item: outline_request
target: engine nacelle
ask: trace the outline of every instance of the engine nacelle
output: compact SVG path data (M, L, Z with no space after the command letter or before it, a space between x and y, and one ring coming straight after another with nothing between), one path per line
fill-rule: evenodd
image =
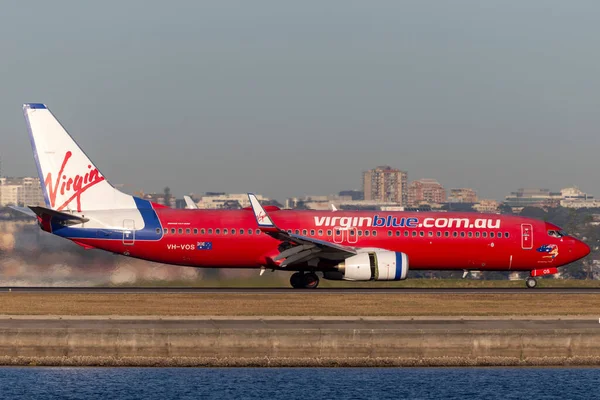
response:
M409 269L408 255L400 252L382 251L363 252L348 258L337 266L342 279L346 280L361 281L376 280L380 281L389 280L406 280ZM336 274L330 274L332 279Z

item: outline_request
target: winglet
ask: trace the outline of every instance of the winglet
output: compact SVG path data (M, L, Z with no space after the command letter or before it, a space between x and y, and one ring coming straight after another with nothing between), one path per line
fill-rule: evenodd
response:
M261 205L255 195L251 193L248 193L248 197L258 225L261 228L276 228L270 217Z
M198 207L196 203L192 200L190 196L185 195L184 197L183 195L186 204L186 208L189 209L198 209Z

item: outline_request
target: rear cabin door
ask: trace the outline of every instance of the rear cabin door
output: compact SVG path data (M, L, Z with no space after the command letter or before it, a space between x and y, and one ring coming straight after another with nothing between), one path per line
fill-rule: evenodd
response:
M526 250L532 249L533 247L533 228L531 224L521 224L522 238L522 248Z
M123 220L123 244L126 245L133 245L135 241L135 221L131 219L127 219Z

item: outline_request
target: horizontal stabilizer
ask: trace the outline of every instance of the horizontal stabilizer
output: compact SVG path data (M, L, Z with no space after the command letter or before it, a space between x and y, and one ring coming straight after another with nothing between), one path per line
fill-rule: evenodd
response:
M35 206L28 207L38 216L42 218L46 215L50 216L59 220L65 221L68 225L88 222L90 220L76 215L58 211L43 207Z
M26 207L12 206L7 206L10 208L21 213L35 218L37 216L30 208Z

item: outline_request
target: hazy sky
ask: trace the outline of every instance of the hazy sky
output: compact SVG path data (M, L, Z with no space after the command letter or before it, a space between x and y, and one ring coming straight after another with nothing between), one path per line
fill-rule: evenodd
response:
M436 178L447 187L475 187L483 197L503 198L507 193L523 186L559 188L571 185L600 196L597 155L600 150L600 56L598 52L600 2L552 0L499 1L351 1L347 0L293 1L90 1L7 1L0 12L0 151L3 175L36 175L21 109L22 102L45 102L112 183L127 183L132 190L158 191L168 185L179 196L189 192L221 191L236 192L254 191L283 200L287 196L330 193L361 187L361 171L384 164L409 171L409 179Z

